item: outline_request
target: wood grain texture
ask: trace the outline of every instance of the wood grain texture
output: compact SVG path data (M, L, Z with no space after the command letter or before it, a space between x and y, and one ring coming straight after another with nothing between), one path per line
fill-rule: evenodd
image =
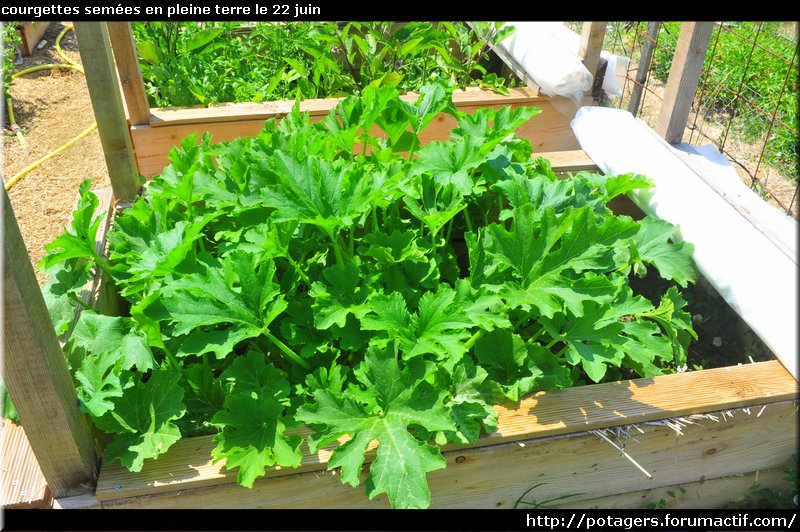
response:
M107 25L115 63L122 91L123 98L129 119L130 125L144 125L150 123L150 108L147 98L141 70L129 21L121 22L110 22Z
M38 21L34 22L28 22L17 29L21 39L19 45L20 51L24 57L31 56L36 47L41 40L45 32L50 25L50 21Z
M582 171L599 172L599 169L595 162L582 150L567 150L563 151L541 152L533 154L537 157L543 157L549 161L555 173L566 173L570 172L574 173Z
M13 508L38 508L49 507L53 500L35 456L23 428L7 420L2 420L3 425L0 429L0 460L0 507Z
M562 509L597 508L607 509L646 508L653 507L667 509L698 509L721 508L732 502L740 500L757 481L760 488L766 488L785 492L790 489L789 482L785 480L786 472L784 467L776 468L711 479L706 479L655 488L651 488L635 492L610 495L592 499L583 499L579 497L571 497L554 502L548 507ZM534 490L525 500L532 503L540 495ZM530 505L521 504L519 508L529 508Z
M137 172L129 130L125 114L107 28L105 22L90 22L84 21L74 23L77 38L79 43L81 58L87 80L87 84L95 116L112 187L116 198L122 201L130 201L137 195L139 184L136 178Z
M151 113L150 127L165 127L182 124L204 124L222 122L261 120L283 116L290 113L295 103L294 99L257 103L252 102L219 104L208 107L152 108ZM547 100L528 88L511 88L508 95L502 95L489 90L477 88L468 88L464 90L454 90L452 98L457 107L469 107L520 104L536 106ZM325 98L323 99L307 99L300 102L300 112L307 112L312 116L324 116L344 98ZM402 101L415 102L419 95L412 91L401 96Z
M635 116L638 115L641 98L650 68L652 57L655 47L655 42L658 36L660 26L660 22L657 21L653 22L648 22L648 27L642 48L628 106L628 111Z
M607 21L595 21L591 22L584 22L579 43L578 55L583 59L583 63L594 79L596 75L607 27Z
M7 194L3 190L2 203L4 229L2 266L3 270L3 378L42 471L54 496L58 497L85 492L93 481L95 469L95 447L88 420L78 409L75 388L46 307Z
M683 22L677 44L670 72L664 92L658 119L654 130L669 143L673 144L681 142L692 104L694 100L694 96L713 28L715 22L707 21L699 22Z
M165 110L153 109L151 126L132 126L131 133L138 169L147 178L159 174L168 163L167 153L190 133L210 132L214 141L228 141L241 136L255 135L260 132L266 119L283 116L290 111L294 102L285 101L260 104L236 104L216 108ZM569 124L570 118L560 113L546 97L535 96L529 89L513 89L509 97L484 90L468 90L454 92L454 101L460 111L473 112L480 107L529 106L540 108L542 112L517 128L517 135L531 140L535 153L569 150L579 150L580 146ZM421 136L422 143L447 139L457 122L452 116L443 114L431 122ZM310 113L313 121L320 120L340 100L336 99L308 100L301 103L301 109ZM411 94L404 97L415 101L416 95Z
M724 409L791 400L797 397L797 383L776 360L755 364L588 386L535 394L514 405L495 407L499 416L498 431L483 437L471 447L477 448L535 438L549 437ZM224 469L224 461L213 464L210 458L213 446L211 436L183 439L157 460L147 462L140 473L132 474L117 464L106 464L101 471L96 492L99 501L214 485L235 483L236 471ZM270 469L267 477L280 477L304 471L317 472L325 469L333 444L312 455L304 443L302 467L297 470ZM303 427L296 431L303 436L308 434L309 428Z
M653 476L649 479L623 457L615 448L591 433L577 433L562 437L550 437L444 452L448 467L428 475L433 508L511 508L527 489L538 484L535 495L542 500L570 495L590 501L617 494L638 492L699 481L782 467L796 450L797 407L794 401L771 404L759 416L756 409L732 412L732 417L716 422L707 419L685 427L681 436L664 425L638 424L624 448ZM257 481L252 490L233 484L176 490L165 493L100 501L105 508L382 508L389 506L384 494L369 502L362 487L355 489L341 483L337 475L321 471L295 474ZM620 499L619 505L636 508L639 499L630 498L627 505Z

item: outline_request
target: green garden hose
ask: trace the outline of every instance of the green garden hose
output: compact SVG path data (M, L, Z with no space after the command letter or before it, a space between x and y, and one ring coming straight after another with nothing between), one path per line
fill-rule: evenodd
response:
M97 123L95 122L76 136L55 150L47 154L24 168L5 183L5 190L8 190L23 177L37 167L49 159L61 153L70 147L76 142L88 135L97 128ZM59 68L76 70L82 74L85 74L83 67L65 55L61 48L60 43L65 34L75 27L71 25L67 25L60 33L56 39L55 44L56 50L59 56L66 62L62 64L48 64L35 66L16 73L12 76L12 79L42 70ZM12 99L8 95L6 102L11 130L14 131L22 147L26 145L23 135L14 118Z

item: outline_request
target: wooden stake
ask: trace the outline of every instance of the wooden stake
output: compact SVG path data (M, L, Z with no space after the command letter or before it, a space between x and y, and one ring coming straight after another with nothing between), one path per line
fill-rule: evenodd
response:
M684 132L713 28L714 23L709 21L700 22L683 22L667 84L664 92L664 96L655 130L658 134L671 144L681 143Z
M114 58L118 72L123 96L131 125L148 125L150 121L150 108L147 97L133 37L130 22L107 22L108 30Z
M135 162L129 128L127 123L112 55L109 37L105 22L74 22L75 29L92 105L96 119L110 179L117 201L132 201L138 193L140 186L136 177L138 173Z
M584 22L581 35L578 55L583 58L583 64L594 78L596 75L607 27L607 22L596 22Z
M75 495L88 491L93 483L96 469L96 452L89 422L78 408L76 392L65 359L54 330L7 194L4 189L2 194L3 240L2 266L3 270L3 379L16 408L42 472L54 497Z
M641 55L629 104L628 111L635 116L638 112L641 97L650 67L652 57L655 47L655 41L657 37L660 26L660 22L648 22L647 36L641 50Z

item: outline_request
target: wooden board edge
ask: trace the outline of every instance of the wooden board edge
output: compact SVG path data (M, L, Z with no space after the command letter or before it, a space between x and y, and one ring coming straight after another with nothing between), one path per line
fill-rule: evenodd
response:
M7 419L3 419L3 425L0 431L0 457L3 467L1 478L2 482L1 491L4 499L0 501L0 508L39 508L48 507L53 499L23 427Z
M35 48L41 40L45 32L50 25L50 21L36 21L34 22L27 22L18 29L18 32L21 38L20 46L20 50L23 56L27 57L31 56Z
M52 509L100 509L103 507L94 494L89 493L70 497L58 498L53 500Z
M278 100L260 103L250 102L224 104L208 107L150 108L150 127L156 128L177 125L260 120L284 116L291 112L296 100ZM465 90L456 90L453 94L453 101L459 109L491 105L511 105L518 104L533 105L547 99L528 88L509 88L509 95L502 95L487 89L470 88ZM324 116L344 98L325 98L323 99L308 99L300 102L300 112L308 112L312 116ZM401 99L411 102L416 101L419 95L413 92L402 94Z
M433 507L464 508L510 508L531 486L542 485L541 498L564 498L582 488L587 501L615 495L667 488L693 482L745 474L782 467L795 451L797 444L796 402L788 401L775 405L759 420L756 412L735 412L729 419L688 424L681 436L666 424L642 424L627 442L627 451L653 474L649 479L614 448L591 431L442 453L448 467L429 474L428 480L433 496ZM270 479L259 479L250 490L231 484L193 488L189 487L151 494L138 494L100 501L104 508L364 508L387 507L385 494L370 502L364 494L363 485L356 489L341 483L337 475L327 472L307 472ZM626 507L636 500L629 498Z
M752 472L709 479L700 479L690 482L684 482L670 486L662 486L638 491L588 499L577 497L568 497L546 505L554 509L576 509L599 508L607 509L630 508L632 504L641 509L698 509L721 508L741 501L755 487L772 489L777 492L784 492L790 489L785 468L778 467L761 471L757 470ZM531 505L521 505L526 508ZM531 503L536 500L532 498Z
M663 376L655 378L594 385L536 394L513 406L496 406L499 416L498 428L494 433L482 436L474 445L445 447L443 451L456 451L545 437L561 436L606 428L723 411L739 408L756 408L763 411L771 404L797 400L796 382L777 360L753 364ZM234 483L237 471L227 471L224 461L213 464L209 455L213 446L210 436L185 439L158 461L147 464L141 473L133 474L116 464L101 469L97 486L97 495L100 500L118 498L130 493L147 494L193 487ZM303 472L324 471L335 443L311 455L304 444ZM298 470L272 468L266 473L269 478L298 474ZM302 426L301 431L308 433L310 429Z

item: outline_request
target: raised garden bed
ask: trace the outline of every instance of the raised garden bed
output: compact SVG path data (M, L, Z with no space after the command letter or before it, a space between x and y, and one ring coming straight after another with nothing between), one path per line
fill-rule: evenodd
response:
M525 501L559 499L560 503L579 506L616 505L639 508L657 489L669 486L722 486L730 475L751 475L777 482L778 474L796 448L796 417L797 383L777 361L772 361L536 393L512 407L496 407L499 416L497 429L470 445L443 449L447 467L429 474L433 507L512 507ZM60 499L59 506L223 508L300 507L372 507L388 503L383 495L370 503L361 491L343 485L337 475L324 472L332 451L327 446L312 454L304 442L300 469L273 468L249 490L235 484L235 473L210 460L211 436L182 439L156 461L147 461L140 473L129 473L114 463L102 466L94 498ZM154 145L145 137L140 138L134 161L143 174L156 173L168 150L182 138L181 131L211 130L219 141L259 130L266 116L249 117L240 107L231 121L216 109L174 111L193 123L152 120L160 111L149 112L146 125L131 119L130 135L170 127L174 129ZM549 154L555 171L592 168L593 164L579 149L565 118L552 115L553 121L539 130L546 111L516 132ZM530 93L513 104L546 107L546 101ZM470 109L469 103L457 102L459 109ZM505 105L491 96L493 106ZM289 111L286 103L277 114Z
M50 24L50 21L39 21L35 22L27 22L20 25L18 29L18 32L20 36L20 50L23 56L26 57L32 55L34 49L39 43Z
M442 450L448 466L429 475L433 507L524 507L524 501L557 499L568 505L590 507L613 498L615 506L644 506L649 497L660 496L658 488L701 486L712 481L723 484L728 476L764 474L760 478L780 484L779 472L796 448L795 417L796 383L777 361L771 361L538 393L513 406L498 406L498 429L467 446L447 446ZM132 473L115 463L102 467L96 491L97 504L103 507L139 508L178 507L255 508L278 507L379 507L389 504L384 497L370 502L361 491L342 484L338 476L325 470L334 444L312 453L304 442L300 468L273 468L249 490L236 485L236 473L211 460L212 435L181 440L156 461L146 461L142 472ZM580 151L560 151L555 157L554 170L592 167ZM427 140L442 140L447 130L442 128L440 133L433 133ZM294 432L306 438L312 431L303 427ZM324 102L314 102L321 115ZM629 459L607 439L624 449ZM622 209L636 210L622 201ZM329 100L329 108L339 100Z

